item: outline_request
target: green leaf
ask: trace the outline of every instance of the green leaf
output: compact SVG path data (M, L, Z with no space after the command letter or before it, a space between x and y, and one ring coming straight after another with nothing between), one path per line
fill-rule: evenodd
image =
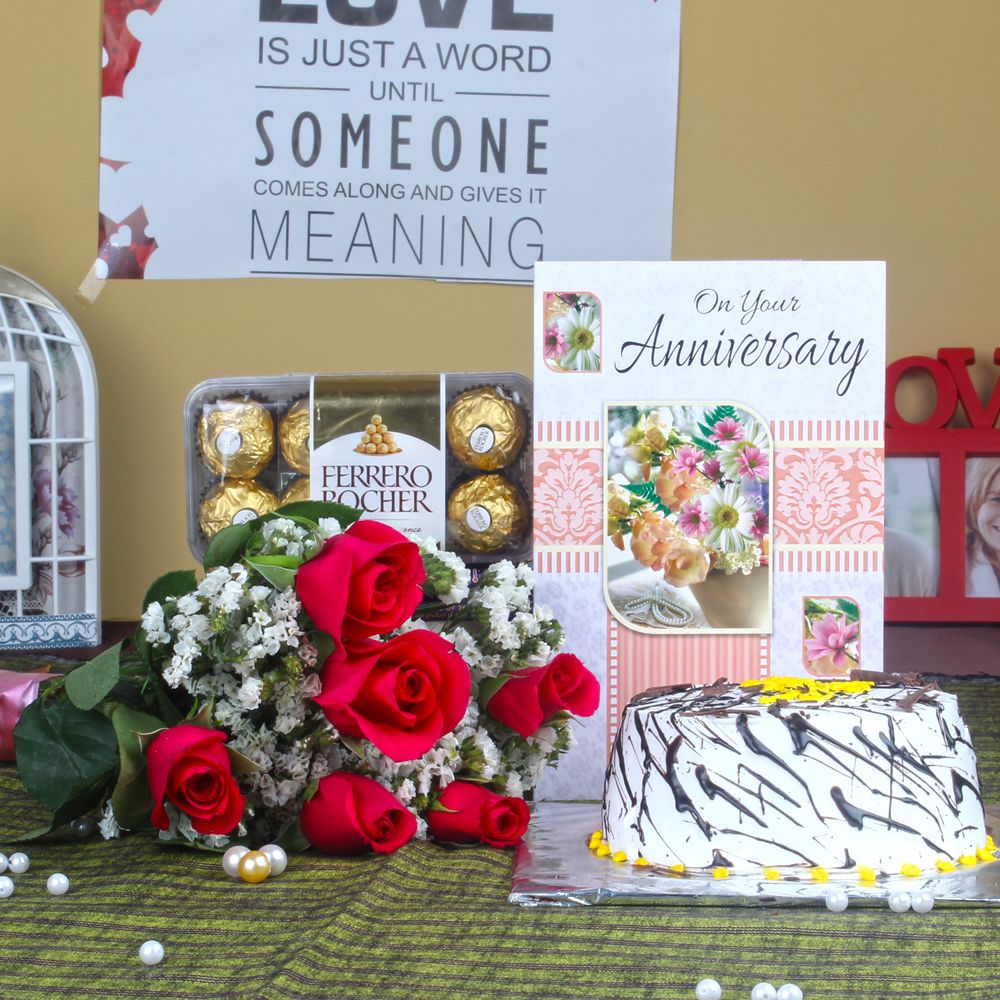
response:
M302 832L298 817L280 833L275 842L289 854L302 852L309 849L311 845Z
M293 586L299 563L296 559L294 568L274 564L268 560L277 559L287 559L291 557L252 557L245 560L248 565L261 575L264 579L278 590L282 591Z
M259 517L252 520L230 526L221 530L210 540L203 557L203 566L206 571L222 566L229 566L240 561L248 543L259 526Z
M106 650L93 659L70 672L66 677L65 690L71 702L79 709L87 711L98 705L114 688L120 677L120 658L122 641Z
M39 699L26 707L14 731L18 768L26 789L34 798L57 815L72 804L74 809L82 802L81 813L98 799L110 782L119 762L116 736L111 721L99 712L81 710L67 700Z
M480 683L478 697L479 705L484 708L492 697L512 678L513 674L508 673L492 678L485 679Z
M630 483L624 485L624 489L644 503L653 505L657 509L665 514L671 513L670 509L665 506L657 493L653 482L644 482L642 483Z
M313 500L294 502L279 508L270 514L266 515L265 520L280 517L295 515L306 518L316 524L321 518L335 518L343 530L362 517L362 510L333 502Z
M245 776L250 774L263 772L267 769L227 744L225 748L229 756L231 769L234 776L238 777Z
M197 588L197 580L194 572L190 570L170 571L156 579L151 585L147 591L142 604L144 609L154 602L162 604L169 598L181 596Z
M24 842L38 839L69 823L73 820L87 813L98 804L106 792L106 785L105 781L99 781L95 785L83 790L56 810L48 824L34 829L14 838L15 842Z
M312 635L311 640L317 651L317 663L321 666L334 651L336 644L334 638L325 632L318 630Z
M120 771L111 799L116 820L124 829L134 829L147 824L152 806L146 775L146 761L144 751L140 743L139 734L155 731L164 727L160 719L120 704L111 715L111 721L117 738L120 763Z
M343 745L364 762L365 754L363 744L359 738L349 737L339 734L339 739Z
M441 812L451 814L459 812L461 810L450 809L442 805L439 800L435 799L429 807L428 812ZM473 780L465 776L464 775L462 780Z

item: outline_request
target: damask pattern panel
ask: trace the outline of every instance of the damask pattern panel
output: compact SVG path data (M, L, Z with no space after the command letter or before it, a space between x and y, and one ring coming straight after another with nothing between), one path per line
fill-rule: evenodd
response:
M603 457L600 449L580 448L536 448L534 455L534 537L536 546L600 546L603 541Z
M773 528L775 545L794 544L881 545L883 541L884 484L883 473L884 456L881 448L815 448L778 449L775 458L774 511Z

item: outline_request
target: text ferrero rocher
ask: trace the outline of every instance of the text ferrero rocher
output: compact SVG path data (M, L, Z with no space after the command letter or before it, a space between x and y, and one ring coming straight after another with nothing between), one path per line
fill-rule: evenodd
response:
M232 478L250 478L258 474L273 457L275 445L273 419L265 406L251 399L221 399L204 407L198 422L198 440L203 460L210 470L220 476Z
M525 438L526 426L524 411L518 404L491 386L469 389L458 395L449 407L447 414L447 434L450 447L461 462L473 468L488 472L503 468L511 463L519 454Z
M449 497L447 507L448 524L451 537L462 547L472 552L496 552L509 546L523 536L528 526L527 505L518 488L502 475L493 473L478 476L458 486Z

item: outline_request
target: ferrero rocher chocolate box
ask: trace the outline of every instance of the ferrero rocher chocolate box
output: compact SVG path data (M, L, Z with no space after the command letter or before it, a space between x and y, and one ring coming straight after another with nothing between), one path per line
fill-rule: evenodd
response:
M201 558L211 537L222 528L269 512L285 502L310 499L334 501L354 507L414 538L425 534L442 541L476 567L502 559L522 560L531 558L530 509L531 455L528 434L531 423L531 381L517 373L473 373L296 375L213 379L200 384L189 394L185 407L188 490L189 542L194 556Z

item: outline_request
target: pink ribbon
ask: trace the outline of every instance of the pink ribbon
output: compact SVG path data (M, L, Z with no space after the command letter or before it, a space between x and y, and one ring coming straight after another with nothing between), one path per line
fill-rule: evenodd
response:
M52 678L53 674L45 672L21 672L0 670L0 761L15 760L15 752L13 731L25 707L37 698L41 684Z

